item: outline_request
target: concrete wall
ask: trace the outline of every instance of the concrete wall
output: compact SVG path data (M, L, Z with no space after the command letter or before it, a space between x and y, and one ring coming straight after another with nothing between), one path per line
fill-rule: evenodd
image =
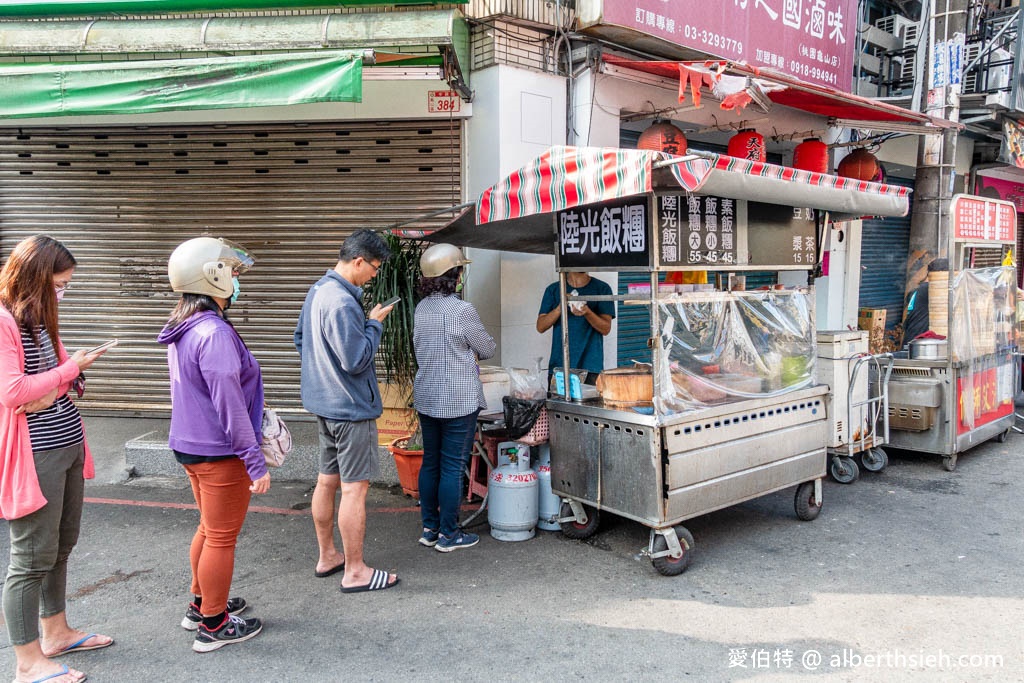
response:
M509 173L538 156L551 146L565 144L566 78L496 64L473 74L473 87L476 92L473 118L468 121L466 133L467 167L465 185L468 197L474 197ZM544 356L546 365L550 341L536 332L535 325L543 288L555 278L552 257L474 249L468 254L473 261L467 285L467 297L477 308L484 322L499 343L499 355L488 363L510 367L533 367L538 356Z

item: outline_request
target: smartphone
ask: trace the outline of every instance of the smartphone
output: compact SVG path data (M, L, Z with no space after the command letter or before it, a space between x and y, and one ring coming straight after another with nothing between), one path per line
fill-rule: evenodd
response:
M380 304L381 307L384 308L391 306L397 303L401 300L401 296L396 296Z
M92 354L97 352L106 350L118 345L118 340L114 339L87 350L86 353L88 354Z

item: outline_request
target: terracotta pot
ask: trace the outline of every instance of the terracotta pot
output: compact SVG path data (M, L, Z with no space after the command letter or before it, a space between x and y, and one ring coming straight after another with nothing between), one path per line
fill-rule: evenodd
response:
M411 450L404 448L410 438L406 436L394 440L387 447L389 451L394 457L401 488L406 495L418 498L418 478L422 463L423 450Z

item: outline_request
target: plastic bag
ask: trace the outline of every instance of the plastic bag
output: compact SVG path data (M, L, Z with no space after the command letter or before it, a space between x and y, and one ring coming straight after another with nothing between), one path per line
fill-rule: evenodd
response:
M510 395L516 398L536 400L545 398L547 394L546 372L541 369L540 364L543 358L538 358L537 367L533 370L518 368L509 368L510 388Z
M505 426L510 440L515 440L527 434L533 427L545 405L545 400L534 400L522 399L511 396L507 396L502 399L504 412Z

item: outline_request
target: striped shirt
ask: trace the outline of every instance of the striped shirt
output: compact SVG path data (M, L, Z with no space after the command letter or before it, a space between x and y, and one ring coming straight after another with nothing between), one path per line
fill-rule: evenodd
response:
M491 358L496 350L496 343L486 330L475 308L455 295L445 296L434 294L423 299L416 307L413 340L418 368L414 382L414 406L417 411L431 417L442 419L466 416L486 406L477 360Z
M63 448L81 443L84 439L81 419L76 407L66 394L57 399L48 409L26 414L33 453ZM41 373L58 366L57 354L45 328L41 326L37 329L38 345L34 342L30 333L22 329L22 340L25 357L25 374L32 375Z

